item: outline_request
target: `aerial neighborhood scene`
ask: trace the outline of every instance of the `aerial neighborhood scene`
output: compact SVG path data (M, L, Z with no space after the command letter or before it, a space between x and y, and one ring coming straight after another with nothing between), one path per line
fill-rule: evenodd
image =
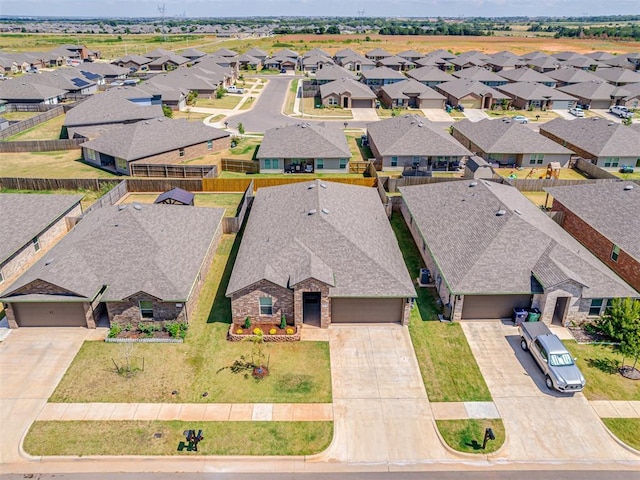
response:
M640 471L640 18L637 2L622 0L609 4L574 0L510 4L500 1L358 3L252 0L236 5L196 1L80 3L6 0L0 18L0 342L0 473L10 478L130 478L131 474L159 478L305 478L634 479Z

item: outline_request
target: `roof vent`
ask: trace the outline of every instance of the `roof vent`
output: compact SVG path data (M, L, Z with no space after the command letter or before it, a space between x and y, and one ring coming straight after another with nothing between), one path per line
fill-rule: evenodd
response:
M316 187L315 183L311 183L313 184L309 184L307 187L308 190L309 188L309 190L314 188Z
M55 259L53 258L50 259L45 262L45 266L47 266L53 263Z
M633 190L634 186L632 185L625 185L623 189L623 190L628 191Z
M469 186L470 187L474 187L478 185L478 183L474 181L470 183Z
M514 212L519 215L522 215L522 212L520 210L516 209L514 209Z
M140 204L136 203L134 203L133 206L134 209L137 210L142 210L142 206Z
M122 204L118 206L118 210L121 211L127 208L129 206L125 204L126 205L122 205Z
M329 214L329 210L327 208L323 208L322 211L324 214Z
M320 183L321 188L325 189L327 188L327 184L325 183Z
M616 124L612 123L608 123L608 126L613 126Z
M506 213L507 212L503 209L501 209L496 212L496 216L504 216Z
M418 125L418 127L422 127L425 125L421 122L419 122Z
M309 210L308 214L309 216L313 215L317 213L317 210L315 209L311 209L313 210Z

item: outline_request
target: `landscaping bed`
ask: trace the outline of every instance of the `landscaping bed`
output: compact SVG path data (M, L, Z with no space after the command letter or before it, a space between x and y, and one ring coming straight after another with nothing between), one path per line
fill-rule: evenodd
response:
M288 326L284 329L278 324L263 324L256 326L252 326L248 328L234 324L229 327L228 340L233 342L242 341L250 338L261 337L264 342L291 342L300 340L300 328L295 326Z

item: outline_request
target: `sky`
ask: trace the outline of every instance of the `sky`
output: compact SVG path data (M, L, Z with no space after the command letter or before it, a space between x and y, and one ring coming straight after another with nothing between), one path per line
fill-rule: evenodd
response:
M164 3L167 17L183 15L190 17L269 16L358 16L358 10L364 10L364 16L414 16L421 17L444 16L450 17L473 16L580 16L640 14L640 0L422 0L240 0L236 2L231 0L18 0L0 0L0 15L11 16L53 16L106 17L158 17L158 4Z

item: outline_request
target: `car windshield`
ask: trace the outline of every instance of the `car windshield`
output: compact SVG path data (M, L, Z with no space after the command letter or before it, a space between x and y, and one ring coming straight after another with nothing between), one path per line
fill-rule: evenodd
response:
M565 353L563 354L552 354L550 357L550 366L569 366L574 364L573 359L569 353Z

